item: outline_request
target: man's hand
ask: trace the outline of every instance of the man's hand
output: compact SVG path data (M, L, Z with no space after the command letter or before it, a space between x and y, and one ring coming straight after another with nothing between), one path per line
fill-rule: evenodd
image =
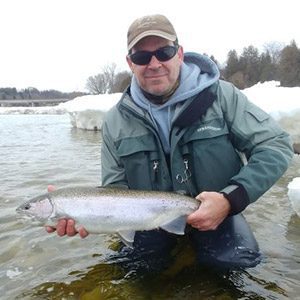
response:
M202 192L195 198L201 202L200 207L196 211L189 215L187 219L187 223L193 227L201 231L215 230L223 221L228 215L230 211L230 205L228 201L223 194L216 192Z
M66 235L71 237L79 233L79 234L81 238L85 238L89 234L85 229L83 226L79 227L76 231L75 225L75 221L72 219L60 219L57 224L56 226L46 226L46 230L48 233L52 233L56 231L58 236L62 236ZM55 190L55 187L49 184L48 188L48 192L51 192Z

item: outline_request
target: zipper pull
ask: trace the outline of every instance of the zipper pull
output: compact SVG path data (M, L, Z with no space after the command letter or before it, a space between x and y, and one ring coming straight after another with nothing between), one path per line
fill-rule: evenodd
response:
M152 166L153 172L153 186L156 190L157 186L156 187L158 180L159 162L158 160L154 160L153 163L153 168Z
M184 178L183 182L184 182L188 191L190 195L190 196L194 197L195 195L194 196L191 180L192 174L189 168L189 162L188 158L184 158L183 161L185 168L184 174Z
M185 166L185 169L184 174L187 182L189 180L191 176L191 172L189 168L189 162L187 158L184 158L183 162Z
M188 159L186 158L185 157L183 161L184 163L186 171L187 169L188 171Z

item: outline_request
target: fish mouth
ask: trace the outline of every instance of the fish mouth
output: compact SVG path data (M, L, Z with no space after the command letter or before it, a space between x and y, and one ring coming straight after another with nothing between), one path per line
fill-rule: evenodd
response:
M23 204L21 205L16 208L16 212L18 213L22 213L23 211L23 207L24 205Z
M16 208L16 212L20 215L29 215L27 209L26 211L26 207L28 207L28 203L24 203L22 204Z
M25 211L24 212L23 206L19 206L16 210L17 216L16 214L17 219L22 219L33 220L34 218L34 216Z
M25 215L28 215L26 214L25 213L23 207L23 205L20 205L20 206L16 208L17 217L20 218Z
M38 226L43 225L43 220L38 218L35 216L31 214L27 211L24 211L24 205L22 205L17 208L16 209L17 214L16 216L17 220L18 220L24 224L26 224L30 222L31 225L35 225Z

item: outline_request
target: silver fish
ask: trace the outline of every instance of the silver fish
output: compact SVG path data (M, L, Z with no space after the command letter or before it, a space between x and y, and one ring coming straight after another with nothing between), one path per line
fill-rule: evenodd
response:
M75 220L76 226L82 225L89 233L118 233L127 245L132 245L134 239L135 231L141 231L161 228L169 232L180 235L184 234L186 223L186 217L199 207L200 202L193 198L173 192L149 191L145 191L100 187L96 188L86 187L80 187L76 188L63 188L34 198L23 204L16 209L18 213L25 215L46 225L52 225L56 224L57 220L63 218L71 218Z

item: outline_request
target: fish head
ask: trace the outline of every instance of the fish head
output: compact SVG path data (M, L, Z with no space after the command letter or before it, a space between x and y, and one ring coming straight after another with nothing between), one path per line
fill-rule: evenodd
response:
M53 206L51 199L48 192L48 194L41 195L30 200L26 202L21 205L16 209L17 213L30 218L33 219L40 221L44 221L50 218L53 212L54 207Z

